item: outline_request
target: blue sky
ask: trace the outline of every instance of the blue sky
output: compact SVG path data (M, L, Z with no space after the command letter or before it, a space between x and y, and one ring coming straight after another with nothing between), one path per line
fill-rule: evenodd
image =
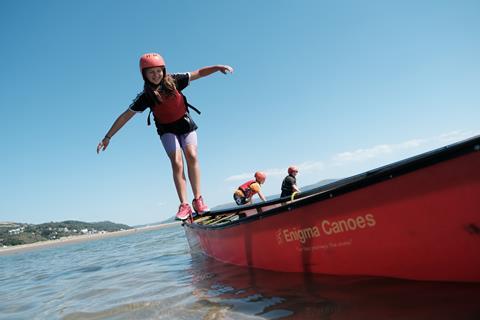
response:
M288 165L295 164L301 168L297 180L300 187L325 179L345 177L479 134L480 102L480 1L140 1L22 1L5 0L0 2L0 38L2 42L0 84L1 112L0 220L34 223L72 219L87 221L109 220L134 225L161 221L175 214L178 204L169 162L154 128L146 126L147 112L135 116L112 140L107 151L97 156L95 147L118 115L126 109L143 85L138 68L138 59L144 52L158 52L164 56L169 72L184 72L215 64L230 64L236 71L231 75L215 74L192 83L184 92L192 104L202 110L202 116L193 115L199 127L199 154L204 198L211 207L231 201L233 190L260 169L269 174L263 190L267 195L278 193Z

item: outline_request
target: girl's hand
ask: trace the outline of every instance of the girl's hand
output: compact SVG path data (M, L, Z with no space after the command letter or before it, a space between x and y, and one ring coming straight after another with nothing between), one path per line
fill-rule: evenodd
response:
M104 151L107 147L110 141L110 138L108 137L104 137L100 143L98 144L97 149L97 155L100 151Z
M219 70L224 74L230 73L234 73L232 72L234 71L232 67L227 65L222 65L218 66Z

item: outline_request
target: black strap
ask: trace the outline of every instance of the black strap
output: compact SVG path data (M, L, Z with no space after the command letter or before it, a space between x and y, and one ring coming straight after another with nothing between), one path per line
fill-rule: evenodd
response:
M187 102L187 107L193 109L196 113L200 115L201 113L201 111L195 107L188 103Z
M187 99L185 95L183 95L184 94L180 92L180 94L182 94L184 100L184 102L187 108L189 108L193 109L196 113L200 115L201 113L201 111L195 107L188 103Z
M147 126L150 126L151 125L150 116L152 112L152 111L151 107L147 118Z

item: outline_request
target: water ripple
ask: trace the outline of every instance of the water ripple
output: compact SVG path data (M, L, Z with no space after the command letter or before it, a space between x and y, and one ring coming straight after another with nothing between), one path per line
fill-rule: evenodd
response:
M0 319L197 319L213 320L224 319L401 319L433 319L477 319L480 312L480 284L425 283L362 277L332 277L297 274L284 274L227 265L201 255L191 255L182 229L178 227L169 228L81 243L49 248L0 257Z

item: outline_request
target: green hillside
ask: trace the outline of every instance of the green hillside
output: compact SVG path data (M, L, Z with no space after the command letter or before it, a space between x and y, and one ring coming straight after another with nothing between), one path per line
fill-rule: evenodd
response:
M0 246L10 246L33 243L40 241L60 239L60 238L88 234L93 234L117 231L131 229L131 227L127 225L114 223L109 221L95 222L91 223L87 222L68 220L70 221L44 223L40 224L30 224L10 222L0 222Z

